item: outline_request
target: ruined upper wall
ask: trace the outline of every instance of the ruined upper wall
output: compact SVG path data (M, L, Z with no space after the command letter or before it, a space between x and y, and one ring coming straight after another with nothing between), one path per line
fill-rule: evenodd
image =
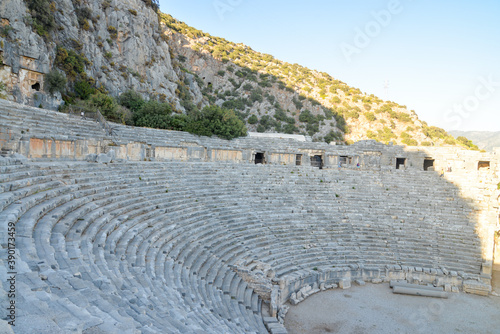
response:
M358 142L352 145L329 145L325 143L310 142L286 138L245 137L228 140L198 136L183 132L134 127L110 123L113 130L113 135L107 135L95 121L37 108L32 108L0 100L0 111L3 116L0 120L2 127L2 147L24 154L32 158L55 158L48 144L44 146L33 146L29 143L36 140L52 142L73 142L82 147L91 147L97 143L100 149L86 149L66 155L69 159L85 159L85 154L98 154L107 150L134 145L141 148L135 149L133 154L124 154L119 157L130 160L155 159L159 160L166 159L208 161L233 161L239 163L253 163L257 154L262 157L264 163L288 165L317 165L320 160L322 168L338 168L340 163L342 168L358 168L380 170L424 170L455 173L480 172L490 174L492 178L497 177L500 166L500 149L492 153L467 150L455 147L410 147L387 145L371 140ZM40 152L40 147L47 147L46 151ZM234 152L224 154L215 152ZM176 153L165 153L169 150Z

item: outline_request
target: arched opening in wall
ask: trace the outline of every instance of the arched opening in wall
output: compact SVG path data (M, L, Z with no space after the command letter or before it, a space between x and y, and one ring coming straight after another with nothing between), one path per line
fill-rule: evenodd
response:
M296 165L299 166L302 164L302 154L296 154Z
M435 160L431 158L425 158L424 161L423 167L424 171L434 171L434 164Z
M407 159L405 158L396 158L396 169L404 169L402 168L406 167L406 163Z
M36 84L31 85L31 88L36 91L40 91L40 89L41 87L39 82L34 83Z
M255 164L265 164L265 154L262 152L257 152L255 155Z
M478 164L478 170L489 170L490 168L490 162L488 161L479 161Z
M320 168L321 170L323 166L323 160L321 155L314 155L311 160L311 166Z

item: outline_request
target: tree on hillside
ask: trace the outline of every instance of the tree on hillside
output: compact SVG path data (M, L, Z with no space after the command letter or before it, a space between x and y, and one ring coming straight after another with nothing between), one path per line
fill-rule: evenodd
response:
M247 130L243 121L238 118L233 110L229 109L221 108L215 105L205 107L202 111L195 114L187 127L187 131L194 134L206 136L210 136L215 135L221 138L227 139L229 140L238 137L247 135Z
M172 112L170 105L166 103L161 103L157 101L151 101L144 103L140 109L133 113L133 121L136 126L148 127L164 129L167 129L170 123L169 116Z
M457 142L466 147L470 149L477 150L479 150L479 148L470 140L463 136L460 136L456 138Z
M121 94L118 99L118 103L134 112L138 111L143 106L145 102L140 94L132 90L127 90L127 91Z

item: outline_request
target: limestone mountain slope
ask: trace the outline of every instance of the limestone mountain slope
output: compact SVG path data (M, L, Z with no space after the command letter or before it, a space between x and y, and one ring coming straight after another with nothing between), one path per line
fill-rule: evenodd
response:
M182 69L198 75L205 85L204 94L211 101L223 106L235 107L243 113L248 123L249 129L260 132L289 131L311 135L315 140L335 139L336 135L343 134L348 141L357 141L363 139L374 139L386 143L391 142L409 145L456 145L456 140L441 129L430 126L419 120L417 114L403 106L391 101L384 101L373 95L369 95L338 80L323 72L314 71L297 64L290 64L276 59L270 55L257 52L247 46L230 42L222 38L212 36L175 19L169 15L163 14L161 18L170 29L169 33L170 44Z
M90 91L97 91L115 98L127 90L134 90L145 98L168 102L177 113L189 113L214 104L233 110L246 122L249 131L306 134L316 141L354 142L363 139L374 139L384 143L390 142L407 145L458 145L457 141L443 130L420 121L416 113L397 103L383 100L352 87L328 74L278 60L270 55L254 51L250 47L207 34L158 11L154 0L5 0L0 3L0 78L7 98L25 104L57 109L64 101L67 105L88 97ZM56 90L50 79L53 72L64 72L64 80Z

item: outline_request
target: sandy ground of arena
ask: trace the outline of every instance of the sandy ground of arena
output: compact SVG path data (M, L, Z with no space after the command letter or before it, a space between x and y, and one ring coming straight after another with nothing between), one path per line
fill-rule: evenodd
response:
M344 290L338 289L322 292L311 296L299 304L290 308L285 319L285 325L290 334L351 333L361 334L368 333L477 333L483 333L500 334L500 297L484 297L462 293L450 293L448 299L433 298L393 294L388 284L368 284L364 286L357 286Z

